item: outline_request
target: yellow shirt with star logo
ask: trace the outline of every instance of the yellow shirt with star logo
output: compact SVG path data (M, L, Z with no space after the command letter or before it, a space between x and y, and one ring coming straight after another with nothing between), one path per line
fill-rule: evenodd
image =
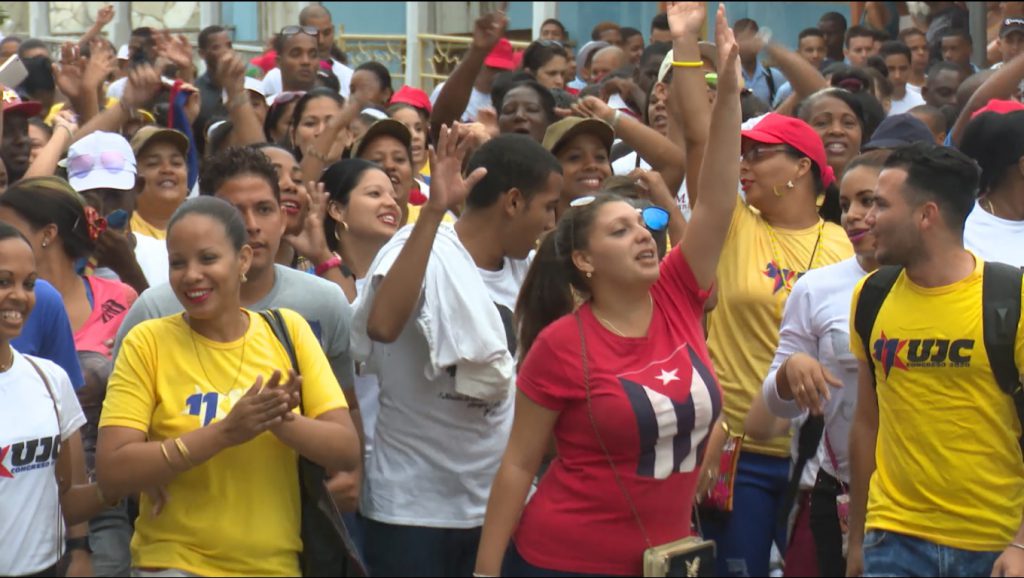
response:
M995 381L984 342L982 314L983 261L977 258L975 270L967 278L947 286L932 288L919 287L901 272L879 311L866 348L852 324L866 277L856 287L852 298L850 340L851 350L862 362L873 356L878 410L878 429L875 454L876 467L869 486L866 529L890 531L953 548L972 551L1001 552L1014 537L1020 525L1024 508L1024 466L1018 441L1021 431L1014 403ZM1024 323L1018 323L1014 357L1018 368L1024 368Z
M808 268L819 268L845 260L853 255L852 246L842 228L832 223L819 223L802 230L770 229L762 217L744 202L737 202L717 272L718 304L708 317L708 348L724 394L724 416L732 432L743 433L745 419L755 395L761 395L761 385L767 375L778 345L783 308L792 286ZM787 435L765 443L745 442L742 450L779 457L790 457L790 440ZM772 234L777 241L773 250Z
M158 517L151 516L151 500L143 493L131 546L133 567L174 569L205 576L253 575L300 576L298 556L302 546L300 538L300 501L297 454L268 431L244 444L224 450L206 462L178 476L166 487L170 498ZM143 322L125 337L109 383L99 427L121 426L143 431L151 441L172 439L226 417L235 404L262 374L265 383L276 368L284 373L292 367L289 357L269 326L257 313L249 313L250 323L244 338L230 343L213 342L191 331L181 314ZM295 312L282 309L295 349L303 379L302 394L305 416L314 418L328 411L347 407L345 397L313 332L305 320Z

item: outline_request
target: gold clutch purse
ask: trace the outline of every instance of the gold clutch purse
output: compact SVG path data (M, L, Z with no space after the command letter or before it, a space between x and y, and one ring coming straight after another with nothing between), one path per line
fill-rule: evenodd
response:
M713 576L715 571L715 561L716 551L714 542L696 537L690 537L667 544L650 548L644 551L644 577L683 577L692 578Z

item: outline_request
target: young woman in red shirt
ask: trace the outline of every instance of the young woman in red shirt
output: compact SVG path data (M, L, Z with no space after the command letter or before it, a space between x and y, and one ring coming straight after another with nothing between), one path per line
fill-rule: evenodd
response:
M476 565L477 575L495 576L500 573L522 576L594 574L641 575L643 550L689 536L691 515L706 440L721 412L722 396L710 364L701 321L736 200L735 189L739 171L741 117L736 43L720 6L717 24L722 70L700 185L705 190L679 245L659 264L655 242L645 226L645 215L612 194L576 199L554 232L544 240L519 296L518 313L523 360L519 371L515 416L508 446L492 489ZM553 434L558 453L525 510L524 503ZM691 54L677 54L679 74L702 74L696 43ZM674 25L682 26L689 9L673 5ZM572 287L586 300L576 311Z

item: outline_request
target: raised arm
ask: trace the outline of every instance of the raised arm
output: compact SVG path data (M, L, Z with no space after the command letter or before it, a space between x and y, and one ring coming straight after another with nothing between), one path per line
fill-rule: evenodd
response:
M632 147L639 156L651 164L652 168L660 173L670 190L678 190L685 175L685 167L686 155L685 151L667 138L638 120L611 108L605 101L593 96L588 96L574 106L574 110L585 116L600 118L614 127L616 135Z
M475 22L472 45L444 84L433 107L430 121L433 141L437 142L442 125L452 126L454 122L461 121L461 117L468 105L475 80L484 66L484 60L504 34L508 21L507 16L501 11L480 16Z
M90 45L102 32L104 27L112 21L115 15L114 6L109 4L102 7L97 13L96 20L79 40L77 45L82 46Z
M1020 83L1024 76L1024 59L1018 56L1001 67L978 88L969 100L961 112L950 132L951 139L954 146L958 146L963 133L973 114L993 99L1013 99Z
M716 41L720 55L720 68L717 98L712 112L711 131L699 180L690 190L698 188L706 194L695 208L680 245L701 289L708 289L712 285L738 197L736 188L739 178L741 108L740 103L740 71L738 63L738 48L732 31L727 22L724 4L719 4L716 22Z
M828 86L823 76L812 64L798 54L776 42L768 42L764 48L765 51L787 78L793 90L793 94L800 100Z
M698 182L709 136L711 112L705 75L701 67L674 67L671 83L668 105L670 116L678 116L677 124L681 126L685 149L686 172L690 207L695 207L699 198ZM673 40L673 61L693 63L702 61L698 44L701 29L705 23L706 13L704 2L670 2L667 13Z
M55 117L53 123L54 131L49 141L39 151L36 158L29 167L23 178L47 176L54 174L58 163L65 152L72 142L78 126L74 119L74 114L68 110L62 110Z
M417 305L420 295L428 262L437 230L449 206L460 205L467 198L470 191L486 174L486 169L480 167L465 179L461 174L462 163L470 146L470 141L460 126L452 128L442 127L435 154L431 154L432 177L430 198L424 206L410 235L394 263L377 288L367 323L367 334L374 342L391 343L398 338Z
M232 123L233 143L237 146L245 146L267 142L263 129L244 87L246 64L240 55L230 50L223 55L218 63L216 73L218 85L224 87L228 97L227 107L230 119Z
M161 87L161 79L155 68L149 65L143 65L130 70L124 94L118 105L109 107L92 119L75 134L75 142L94 131L120 132L121 126L133 117L135 111L151 100Z
M847 567L847 576L860 576L863 572L863 545L869 484L876 467L875 454L879 421L877 398L872 374L868 364L860 360L859 369L857 403L851 428L849 441L850 467L849 540L849 547Z

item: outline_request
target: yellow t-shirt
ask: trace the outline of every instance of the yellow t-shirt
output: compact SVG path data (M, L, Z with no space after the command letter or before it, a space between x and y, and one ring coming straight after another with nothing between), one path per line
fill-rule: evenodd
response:
M166 240L166 230L159 229L142 218L140 214L136 211L133 215L130 221L130 228L133 233L147 236L159 240Z
M879 416L876 455L877 468L870 482L866 528L892 531L953 548L974 551L1002 551L1017 533L1024 507L1024 466L1018 441L1021 431L1014 404L995 381L984 345L982 321L983 261L976 258L976 269L968 278L946 287L919 288L902 273L882 306L871 333ZM1018 367L1024 367L1024 323L1018 327L1015 358ZM864 362L866 350L851 322L851 351ZM855 288L852 311L856 310L864 279Z
M227 449L206 462L178 476L166 487L170 497L159 517L151 516L151 501L144 493L131 545L134 567L175 569L201 575L299 575L300 529L300 499L297 470L298 454L268 432L244 444ZM266 382L276 368L286 372L291 366L288 355L268 325L258 314L250 313L250 327L243 338L231 343L215 343L191 331L181 314L147 321L134 328L125 338L109 383L99 427L122 426L145 432L151 441L177 437L223 418L261 374ZM303 378L302 395L307 417L314 418L328 411L347 407L344 395L308 323L294 312L282 309L294 346Z
M718 379L724 392L724 414L731 431L742 432L745 419L755 395L759 395L778 345L783 306L793 284L809 268L818 268L839 262L854 255L846 233L837 225L830 223L818 224L803 230L770 229L763 219L744 203L740 202L735 210L717 271L718 304L709 316L708 345ZM780 457L790 457L789 435L764 443L745 442L744 450ZM773 250L772 231L776 240L777 249Z

